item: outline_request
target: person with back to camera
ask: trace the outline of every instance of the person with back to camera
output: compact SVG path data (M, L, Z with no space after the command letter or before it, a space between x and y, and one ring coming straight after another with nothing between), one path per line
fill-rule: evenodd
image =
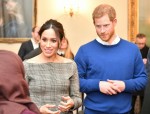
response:
M24 57L30 52L35 49L39 47L39 41L40 39L38 34L39 30L39 28L40 27L36 26L32 28L32 38L31 39L27 41L22 43L18 52L18 55L22 58L20 59L24 60Z
M18 55L10 51L2 50L0 50L0 88L0 114L40 114L40 113L37 107L31 100L28 95L29 92L28 85L26 82L25 78L24 69L22 61Z
M135 43L138 47L140 50L142 57L144 65L146 66L147 62L147 57L149 48L146 44L146 39L147 39L145 34L141 33L140 33L136 35L136 39ZM135 112L135 108L136 110L135 105L135 104L137 100L136 100L138 97L139 95L139 101L140 99L139 104L140 102L139 107L140 112L143 104L144 96L144 91L146 90L141 90L143 91L140 91L133 93L132 102L132 107L131 114L134 114Z
M115 33L115 27L117 23L116 14L115 9L111 6L107 4L100 4L94 9L93 14L93 21L98 37L92 41L86 44L81 46L75 56L75 61L77 65L78 69L80 84L80 91L87 94L84 100L85 111L84 109L84 114L129 114L131 109L131 105L132 95L133 92L138 91L144 89L147 82L147 77L141 55L139 50L136 45L121 38Z
M30 91L30 96L33 102L35 102L39 108L41 113L44 114L73 114L73 110L74 110L81 106L81 101L79 89L79 84L77 68L76 64L73 60L65 58L57 54L57 52L61 43L62 39L65 38L65 35L63 27L61 23L55 20L51 19L50 19L43 24L39 31L40 39L40 48L42 52L38 55L30 59L28 59L23 62L24 64L25 69L26 79L29 85Z

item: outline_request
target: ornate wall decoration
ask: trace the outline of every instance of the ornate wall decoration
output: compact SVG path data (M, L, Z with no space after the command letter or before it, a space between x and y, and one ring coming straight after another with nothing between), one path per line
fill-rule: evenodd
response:
M128 22L129 20L128 25L128 40L132 42L135 42L135 38L137 33L138 33L138 0L128 0Z

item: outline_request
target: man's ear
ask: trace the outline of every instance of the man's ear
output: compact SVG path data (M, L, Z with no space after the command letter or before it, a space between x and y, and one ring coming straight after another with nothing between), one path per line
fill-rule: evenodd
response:
M113 21L113 22L116 26L117 23L117 21L116 17Z

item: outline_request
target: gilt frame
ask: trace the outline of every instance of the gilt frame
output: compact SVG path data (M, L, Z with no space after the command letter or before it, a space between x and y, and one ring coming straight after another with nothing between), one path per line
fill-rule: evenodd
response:
M0 43L21 43L30 39L31 38L0 38ZM36 26L37 22L37 0L32 0L33 2L33 11L32 22L32 26L31 24L32 28L34 26Z
M135 38L137 33L138 33L138 24L139 26L138 21L139 23L138 18L138 0L128 0L128 40L132 42L135 42Z

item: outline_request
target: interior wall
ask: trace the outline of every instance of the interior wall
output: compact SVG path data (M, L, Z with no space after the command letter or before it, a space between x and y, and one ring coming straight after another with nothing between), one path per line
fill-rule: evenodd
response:
M108 1L100 0L79 0L79 10L77 14L75 13L71 18L68 13L67 15L64 11L64 7L63 6L64 0L37 0L38 2L37 10L38 8L37 15L37 25L40 26L46 21L52 18L52 19L56 19L62 23L64 27L66 36L69 39L70 45L74 54L76 54L77 51L80 46L92 40L97 37L93 23L92 18L92 13L95 7L100 4L103 3L107 3L111 5L116 9L117 15L118 23L116 27L116 31L119 36L125 39L127 39L127 35L128 17L127 11L128 13L128 5L127 7L128 2L127 1L129 0L123 0L120 2L113 0L106 0ZM17 53L19 49L20 45L20 43L6 44L8 43L1 43L0 45L0 49L4 49L13 51Z

